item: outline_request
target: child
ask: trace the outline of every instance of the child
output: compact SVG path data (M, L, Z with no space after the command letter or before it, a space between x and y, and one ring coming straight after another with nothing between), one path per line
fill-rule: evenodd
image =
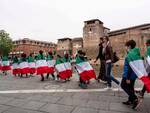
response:
M54 59L52 52L48 52L47 61L48 66L47 75L47 80L49 78L49 74L51 74L53 78L53 80L55 80L54 71L54 66L56 61Z
M35 61L33 57L33 53L31 53L28 58L29 70L29 71L31 78L36 71Z
M2 59L2 70L4 75L7 75L7 71L11 70L10 62L7 56L3 56Z
M65 53L65 54L62 60L63 60L65 68L66 68L66 72L67 76L68 76L66 80L69 81L70 81L70 79L72 76L72 69L71 62L71 58L70 58L68 53Z
M26 57L26 54L23 53L21 56L20 62L19 66L20 64L21 77L22 77L25 73L26 77L28 77L29 69L28 61Z
M55 68L57 72L57 78L59 81L59 78L65 82L66 82L66 80L68 76L67 75L66 68L65 68L63 60L61 56L59 55L57 55Z
M37 75L41 75L41 81L44 81L44 74L46 74L47 73L48 67L45 56L44 57L43 52L44 51L40 50L38 55L37 56L36 63L37 71Z
M145 61L147 71L149 75L150 78L150 39L146 41L146 45L147 49L146 54L146 63ZM146 91L146 89L145 85L144 85L141 91L137 91L135 92L139 94L139 97L143 98Z
M1 76L2 66L2 61L0 56L0 74Z
M13 65L12 63L13 70L13 74L15 77L18 73L18 76L20 76L20 72L19 61L17 56L16 55L13 59Z
M85 53L80 50L79 49L78 54L76 57L76 60L75 64L76 62L75 68L76 66L76 69L80 76L80 82L79 86L84 89L87 88L87 81L88 83L90 79L96 79L96 77L95 73L93 69L89 63L88 61L87 63L87 58L85 58Z

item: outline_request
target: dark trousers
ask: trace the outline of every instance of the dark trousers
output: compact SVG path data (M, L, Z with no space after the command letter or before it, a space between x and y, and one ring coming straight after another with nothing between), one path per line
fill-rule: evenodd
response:
M112 63L110 62L111 63L107 63L105 64L106 68L105 66L106 71L105 69L106 73L107 83L109 87L113 86L111 84L111 75Z
M129 97L128 100L133 103L137 98L136 94L135 96L134 88L135 80L129 80L131 81L130 84L128 84L126 83L126 79L123 78L121 84L121 88L127 93Z
M107 79L105 73L106 75L105 70L106 72L105 67L105 60L100 60L100 70L99 74L98 79L100 79L104 81L108 80Z

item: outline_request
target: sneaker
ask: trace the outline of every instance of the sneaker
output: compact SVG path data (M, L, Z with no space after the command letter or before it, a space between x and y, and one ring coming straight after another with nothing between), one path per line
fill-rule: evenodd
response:
M132 103L132 102L128 100L129 101L123 102L122 103L122 104L127 105L131 105Z
M107 90L111 90L113 88L108 86L105 88L103 89Z
M136 110L140 105L142 101L141 99L136 99L133 104L132 109L135 109Z
M100 80L101 83L107 84L107 81Z

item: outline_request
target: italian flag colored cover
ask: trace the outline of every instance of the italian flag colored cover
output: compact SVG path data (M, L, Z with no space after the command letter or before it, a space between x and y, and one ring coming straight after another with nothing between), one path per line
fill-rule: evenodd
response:
M6 56L5 55L2 59L2 70L5 71L11 70L10 62Z
M47 71L48 67L47 62L44 55L42 56L43 55L38 55L38 58L36 62L37 74L38 75L47 73Z
M13 75L20 74L20 69L19 62L18 58L15 58L14 57L12 66L13 70Z
M2 61L0 59L0 72L2 69Z
M66 70L67 70L65 66L62 58L58 58L57 60L56 58L56 66L55 67L58 72L59 76L62 80L64 80L68 78L68 74Z
M139 48L135 48L131 50L130 50L127 56L127 58L129 62L129 64L132 69L136 74L139 79L143 82L146 87L147 91L150 92L150 78L148 77L148 73L146 71L144 64L144 62L140 54L140 49Z
M47 59L47 63L48 67L47 73L53 74L55 69L54 67L55 67L56 60L54 60L52 56L48 55Z
M147 49L147 61L150 67L150 45Z
M36 71L36 67L35 63L34 58L33 59L30 55L28 58L28 60L29 70L31 74L34 74Z
M68 58L69 59L63 58L64 65L66 69L66 72L68 77L67 78L73 77L72 76L72 71L71 60L72 59Z
M78 56L76 59L76 65L75 66L80 76L83 81L89 81L89 80L94 78L95 80L96 76L94 70L92 67L89 62L81 60Z
M20 67L18 63L13 63L12 65L13 69L13 73L14 75L19 74L20 74Z
M28 74L29 72L29 66L27 61L22 59L21 60L19 65L21 73L22 74Z

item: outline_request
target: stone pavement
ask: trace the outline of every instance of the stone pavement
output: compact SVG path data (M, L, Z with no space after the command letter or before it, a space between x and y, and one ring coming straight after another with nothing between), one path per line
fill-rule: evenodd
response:
M147 94L144 99L142 104L138 110L137 111L133 110L132 110L131 106L126 106L121 103L122 101L126 101L127 97L127 95L122 91L110 91L112 90L104 91L100 91L84 92L78 87L78 83L74 77L72 81L66 83L62 83L50 80L51 79L44 81L46 82L40 82L40 80L39 76L28 78L16 78L12 76L1 76L0 79L0 113L150 113L149 102L150 104L150 96ZM102 89L106 87L104 84L95 82L93 80L89 86L89 89ZM45 93L45 92L34 93L30 93L30 91L26 93L20 92L19 91L24 90L36 90L49 90L50 92ZM64 89L64 92L52 92L50 91L56 89ZM73 89L77 91L79 92L65 92L65 89ZM17 89L18 91L17 93L3 93L3 91L16 91ZM140 82L136 82L136 87L140 87L141 86ZM113 85L114 89L116 86L114 83Z

